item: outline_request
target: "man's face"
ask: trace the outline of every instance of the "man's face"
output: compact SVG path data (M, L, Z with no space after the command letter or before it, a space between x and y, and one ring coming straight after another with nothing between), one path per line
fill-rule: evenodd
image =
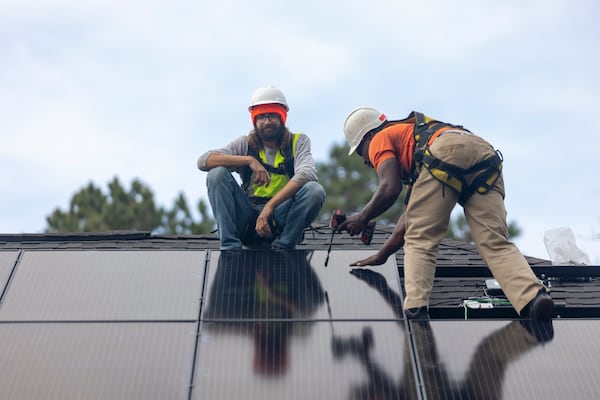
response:
M369 148L372 137L371 135L367 135L361 142L355 151L357 155L359 155L363 160L364 164L368 166L369 167L373 167L373 166L370 161L369 154Z
M284 128L281 122L280 116L275 113L267 113L263 114L259 114L255 119L255 128L257 133L262 140L268 142L276 141L282 136L284 132Z

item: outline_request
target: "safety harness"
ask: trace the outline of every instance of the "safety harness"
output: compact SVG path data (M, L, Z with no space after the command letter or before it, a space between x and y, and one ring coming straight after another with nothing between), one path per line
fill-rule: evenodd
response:
M245 225L240 237L243 244L252 248L271 248L267 241L256 233L255 228L257 219L260 212L259 206L266 204L278 190L294 176L294 163L296 151L296 144L300 134L292 134L292 138L284 148L280 150L278 156L283 156L283 160L274 166L267 163L266 156L264 156L264 151L258 152L250 146L248 148L248 154L258 160L261 164L271 175L271 184L269 189L259 189L251 187L252 170L248 167L244 167L241 172L242 182L242 188L245 193L252 193L248 197L253 207L253 213ZM269 225L274 236L278 236L282 233L282 229L276 223L272 216L269 220Z
M248 148L248 154L258 160L265 169L271 174L272 180L272 185L277 185L274 181L285 177L286 181L279 184L282 186L294 176L294 165L296 149L296 144L300 134L295 133L289 142L284 148L279 150L280 155L283 156L283 160L274 166L267 163L266 155L264 159L260 156L265 154L261 149L260 153L250 146ZM249 167L245 167L242 171L242 189L247 193L252 193L248 196L253 204L264 204L276 193L271 193L279 190L281 188L272 186L267 190L259 190L251 187L251 183L252 171Z
M434 178L443 183L455 191L459 195L458 202L463 206L474 193L485 194L494 184L502 172L502 153L497 150L494 155L466 169L458 167L440 160L431 153L428 143L433 134L443 128L447 127L469 132L468 130L459 125L454 125L434 120L421 113L413 111L404 121L414 118L414 132L415 148L413 156L413 165L410 173L403 183L412 187L418 176L417 172L419 165L427 168ZM466 176L479 172L469 185ZM410 188L405 198L405 204L409 204ZM450 129L448 133L459 133Z

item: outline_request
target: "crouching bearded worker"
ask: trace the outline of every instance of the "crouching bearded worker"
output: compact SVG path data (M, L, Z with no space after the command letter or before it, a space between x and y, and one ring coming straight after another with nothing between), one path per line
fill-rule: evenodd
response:
M252 96L249 108L254 129L248 135L240 136L223 148L207 152L198 158L198 169L208 172L207 179L208 196L217 225L221 250L237 250L242 248L284 250L294 249L303 239L304 231L318 215L325 199L325 191L318 182L316 166L311 152L311 142L307 135L300 133L291 133L285 125L289 108L284 94L276 87L266 86L256 90ZM231 173L236 171L241 177L241 186Z

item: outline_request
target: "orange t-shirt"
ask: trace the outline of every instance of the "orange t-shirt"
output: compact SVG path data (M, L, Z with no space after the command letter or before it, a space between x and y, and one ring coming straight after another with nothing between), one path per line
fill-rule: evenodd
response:
M413 157L415 145L415 141L413 136L414 128L414 123L397 123L384 128L373 137L370 143L369 150L369 158L376 171L383 162L391 158L395 158L402 171L402 177L405 178L410 174L413 162ZM445 126L434 133L428 141L429 144L445 130L451 129L451 127Z
M398 123L385 128L378 132L372 139L369 146L369 159L377 172L380 165L385 161L391 158L395 158L402 171L402 175L409 173L412 165L415 144L413 136L414 124L410 123Z

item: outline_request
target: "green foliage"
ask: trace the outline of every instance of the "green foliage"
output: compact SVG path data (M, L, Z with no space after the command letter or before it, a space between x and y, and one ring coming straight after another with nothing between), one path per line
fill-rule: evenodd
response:
M194 221L184 195L181 192L175 201L172 209L164 211L161 226L159 229L164 231L160 233L178 234L178 235L210 233L214 228L216 222L208 215L208 208L206 204L203 200L199 200L197 207L201 217L199 222Z
M91 182L72 197L68 211L63 211L57 208L53 212L47 219L48 226L45 232L93 232L116 231L150 231L166 234L194 234L209 233L213 228L214 222L208 215L206 206L201 199L198 206L201 216L200 222L194 222L186 200L183 194L179 195L170 211L156 206L153 193L150 189L137 179L133 180L131 187L128 191L122 186L116 176L108 185L108 194L105 194Z
M360 210L367 204L378 185L377 175L373 169L364 165L362 158L356 155L348 156L348 147L344 144L334 144L330 152L330 161L326 163L318 163L319 180L327 192L327 197L319 217L321 221L327 222L334 210L339 209L346 214L349 215ZM402 213L403 209L404 194L402 194L393 206L377 219L377 223L394 224Z

